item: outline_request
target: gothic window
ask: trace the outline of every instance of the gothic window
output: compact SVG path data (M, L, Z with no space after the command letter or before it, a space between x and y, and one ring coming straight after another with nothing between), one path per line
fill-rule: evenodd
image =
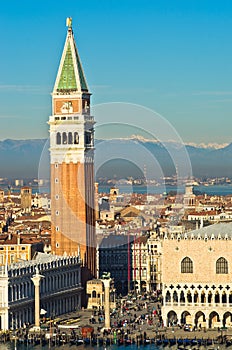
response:
M187 295L187 299L188 303L192 303L192 295L190 291L188 291Z
M227 302L227 296L225 292L223 292L222 296L222 300L221 300L223 304L226 304Z
M85 143L86 145L90 145L91 143L92 136L90 131L86 131L85 134Z
M69 132L68 135L68 144L72 144L73 142L73 137L71 132Z
M167 291L165 298L166 303L167 302L170 302L171 300L171 295L169 291Z
M63 132L62 135L62 142L63 144L67 144L67 136L66 132Z
M181 262L181 273L193 273L193 264L192 260L188 257L185 257Z
M219 293L220 292L216 291L214 301L216 303L220 303L220 298Z
M176 291L174 291L173 296L173 300L174 302L178 302L178 295Z
M207 302L206 301L206 299L204 291L202 291L200 298L200 302L203 303Z
M74 132L74 144L79 144L79 134L76 132Z
M180 301L181 303L185 303L185 296L183 291L181 291L180 296Z
M61 135L59 131L56 135L56 142L57 144L61 144Z
M208 294L208 303L211 304L212 300L212 294L211 290Z
M226 259L222 257L220 258L216 261L216 274L228 274L228 263Z

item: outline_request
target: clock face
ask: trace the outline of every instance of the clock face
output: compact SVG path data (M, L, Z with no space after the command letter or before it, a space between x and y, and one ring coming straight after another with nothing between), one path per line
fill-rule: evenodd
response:
M68 101L64 102L61 108L61 112L62 114L73 113L73 108L72 101Z
M54 102L54 114L66 114L79 113L80 111L80 100L76 100L59 99L55 99Z

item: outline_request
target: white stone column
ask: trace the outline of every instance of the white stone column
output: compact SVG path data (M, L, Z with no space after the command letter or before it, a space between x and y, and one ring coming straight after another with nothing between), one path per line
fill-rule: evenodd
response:
M146 291L149 292L150 292L151 288L151 259L150 254L148 254L147 259L147 271L146 286Z
M35 289L35 325L36 327L40 327L40 279L45 276L40 275L38 269L36 269L36 274L30 279L33 281Z
M111 328L110 325L110 286L111 278L107 279L102 279L102 281L104 285L104 301L105 319L105 327L106 329L110 329Z
M178 322L180 325L181 311L176 311L177 320L177 324Z
M173 297L173 293L171 289L170 296L170 303L172 307L174 302Z
M158 254L156 266L156 276L155 274L156 278L155 276L156 280L156 289L160 290L161 288L161 282L162 278L161 271L161 256L162 255Z
M187 296L187 292L185 289L184 293L185 305L186 307L188 303Z
M166 304L166 297L167 291L166 290L162 290L163 300L163 305L165 308Z
M19 328L23 327L22 326L22 313L23 312L19 311Z
M164 312L164 309L162 313L164 314L162 315L164 327L167 327L167 314L166 309Z
M8 292L8 285L9 281L8 277L7 266L5 267L5 271L6 272L2 273L1 278L2 296L1 304L2 310L1 316L2 324L2 329L5 330L9 329L9 323L8 325L9 319L9 310L8 297L9 299Z
M178 307L180 307L180 298L181 292L179 292L177 293L178 297Z

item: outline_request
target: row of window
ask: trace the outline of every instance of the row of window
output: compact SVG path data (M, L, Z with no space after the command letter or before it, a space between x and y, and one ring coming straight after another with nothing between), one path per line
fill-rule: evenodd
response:
M69 132L61 132L63 133L57 132L56 135L56 143L57 145L66 144L71 144L69 145L75 144L79 144L79 136L78 132L73 132L75 133ZM86 131L85 134L85 144L91 144L92 142L92 132L90 131Z
M18 246L16 247L12 246L11 248L10 246L10 250L14 250L18 248ZM23 246L19 248L22 250L25 250L25 247ZM0 247L0 250L5 250L5 247Z
M79 144L79 135L77 132L71 133L73 132L67 132L69 133L63 132L64 133L57 132L56 137L56 144L60 145L61 144Z
M190 303L203 303L201 304L207 303L211 304L212 303L220 303L225 304L228 302L230 305L232 302L232 294L228 294L224 293L220 294L217 290L214 294L210 291L207 295L204 292L200 293L196 293L198 292L191 293L189 290L187 294L183 291L179 292L175 291L171 294L168 290L165 296L165 300L166 302L170 302L172 301L178 303L178 302L183 303L187 302Z
M224 257L220 257L216 262L216 274L228 274L228 262ZM189 257L185 257L181 262L181 273L193 273L193 262Z
M14 253L15 254L10 254L10 263L13 263L17 261L18 259L17 255ZM0 265L6 264L5 263L5 258L6 256L2 254L0 254ZM26 260L26 254L20 254L20 260Z

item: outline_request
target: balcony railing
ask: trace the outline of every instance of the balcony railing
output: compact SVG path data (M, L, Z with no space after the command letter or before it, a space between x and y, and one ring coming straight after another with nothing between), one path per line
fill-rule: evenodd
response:
M179 303L175 301L172 302L168 301L170 302L165 302L165 305L168 306L178 306L199 307L222 307L227 308L232 307L232 304L230 303L203 303L197 302L199 303L193 302L192 303L186 302L181 302Z
M92 303L95 303L100 304L101 303L101 299L99 298L93 298L93 297L89 299Z
M80 115L82 114L76 115L72 115L66 114L68 115L61 115L51 116L50 118L50 122L62 123L62 122L66 121L71 122L75 121L76 122L83 122L94 121L94 117L90 115L86 114Z

